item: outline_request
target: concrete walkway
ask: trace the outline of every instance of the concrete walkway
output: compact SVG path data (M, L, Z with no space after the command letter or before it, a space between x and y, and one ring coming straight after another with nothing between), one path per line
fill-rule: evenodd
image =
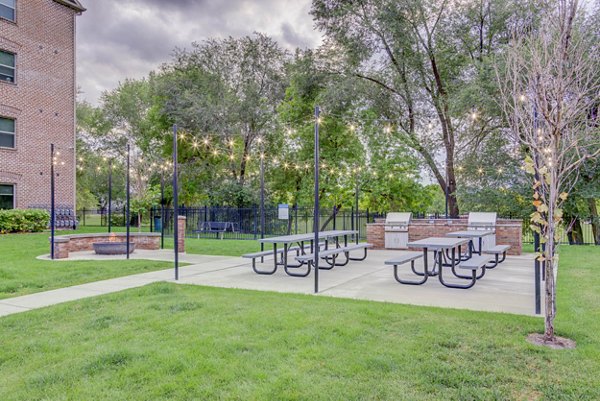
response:
M403 251L370 251L366 261L352 262L346 266L320 272L320 296L327 296L451 308L533 315L534 307L533 255L510 257L498 267L487 272L485 277L469 290L450 289L442 286L434 276L423 286L401 285L394 280L392 267L383 265L383 261L397 255ZM272 276L254 274L248 260L237 257L213 256L182 254L179 261L191 264L180 269L180 279L177 283L221 287L308 294L313 294L314 279L312 274L305 278L289 277L280 269ZM173 268L106 280L13 298L0 300L0 317L56 304L119 291L162 281L174 282ZM136 259L172 261L172 250L153 251L137 250L131 257ZM71 253L69 260L102 260L121 259L124 257L98 256L91 252ZM406 267L401 275L411 277L410 267ZM422 262L417 262L417 269L422 271ZM273 261L268 259L264 262L270 265Z

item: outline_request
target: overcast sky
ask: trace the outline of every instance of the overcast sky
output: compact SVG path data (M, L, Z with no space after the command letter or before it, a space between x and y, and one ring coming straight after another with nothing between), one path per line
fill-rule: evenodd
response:
M171 58L172 51L175 47L188 48L191 43L211 37L244 36L256 31L268 34L288 49L314 47L320 43L320 34L313 29L313 23L309 14L310 0L81 0L87 11L78 17L77 38L78 60L77 64L78 84L82 92L79 97L95 104L103 90L113 89L126 78L141 78Z

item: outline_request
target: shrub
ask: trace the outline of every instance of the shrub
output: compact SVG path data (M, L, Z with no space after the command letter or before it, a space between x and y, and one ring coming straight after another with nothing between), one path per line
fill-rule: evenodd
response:
M48 212L44 210L27 210L13 209L11 210L0 210L0 234L26 232L40 232L47 228L50 221L50 216Z

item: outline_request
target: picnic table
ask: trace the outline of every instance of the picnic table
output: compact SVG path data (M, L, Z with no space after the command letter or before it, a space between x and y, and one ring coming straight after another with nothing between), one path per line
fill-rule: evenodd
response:
M461 260L467 260L471 258L473 253L477 253L480 257L482 255L483 241L483 237L495 234L495 230L466 230L462 231L451 232L446 234L447 237L456 238L467 238L471 241L469 241L468 249L466 254L461 256ZM478 238L478 247L476 250L473 241Z
M300 267L307 262L299 261L297 265L288 263L288 251L292 245L297 244L299 253L305 254L305 244L309 243L310 254L314 252L314 233L306 233L304 234L297 234L265 238L258 240L262 243L267 244L272 244L273 248L272 253L274 261L274 267L272 271L260 272L255 269L255 272L262 274L271 274L275 273L278 267L282 266L287 274L291 276L304 277L309 273L299 273L289 270ZM343 238L344 247L348 247L348 237L359 233L354 230L332 230L318 233L318 238L325 240L325 249L328 249L330 240L334 240L335 248L340 248L340 239ZM277 248L281 245L283 246L283 252ZM278 254L281 254L281 261L278 260ZM264 253L271 253L269 250Z
M419 248L423 250L424 268L424 273L416 272L413 267L413 273L423 277L423 281L411 283L416 285L424 284L430 276L437 276L441 284L450 288L469 288L473 286L477 278L483 277L481 276L477 277L476 273L476 269L471 269L469 264L463 267L472 270L472 276L468 277L457 273L456 269L462 253L462 247L468 244L471 238L435 237L431 237L415 241L412 241L407 244L409 248ZM449 283L443 280L443 266L449 266L456 277L463 279L472 279L471 283L465 285ZM433 268L429 271L428 250L434 251L434 259ZM449 258L450 264L445 264L443 260L443 254L450 252ZM456 253L458 251L459 258L457 260Z

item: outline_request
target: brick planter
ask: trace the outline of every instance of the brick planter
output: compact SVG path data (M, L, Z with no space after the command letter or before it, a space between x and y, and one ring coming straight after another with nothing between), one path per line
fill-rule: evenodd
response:
M448 232L467 230L467 218L461 218L459 219L413 219L409 227L409 241L414 241L429 237L443 237ZM509 255L522 255L522 220L498 219L496 225L496 243L500 245L510 245ZM373 244L375 249L385 249L385 230L384 223L385 219L377 219L375 223L367 224L367 242Z
M109 237L116 237L116 242L125 242L126 238L126 233L94 233L90 234L78 234L55 236L55 259L64 259L69 257L69 252L89 251L93 250L93 243L98 242L107 242ZM160 233L130 233L130 241L134 244L136 249L152 250L156 250L160 249Z

